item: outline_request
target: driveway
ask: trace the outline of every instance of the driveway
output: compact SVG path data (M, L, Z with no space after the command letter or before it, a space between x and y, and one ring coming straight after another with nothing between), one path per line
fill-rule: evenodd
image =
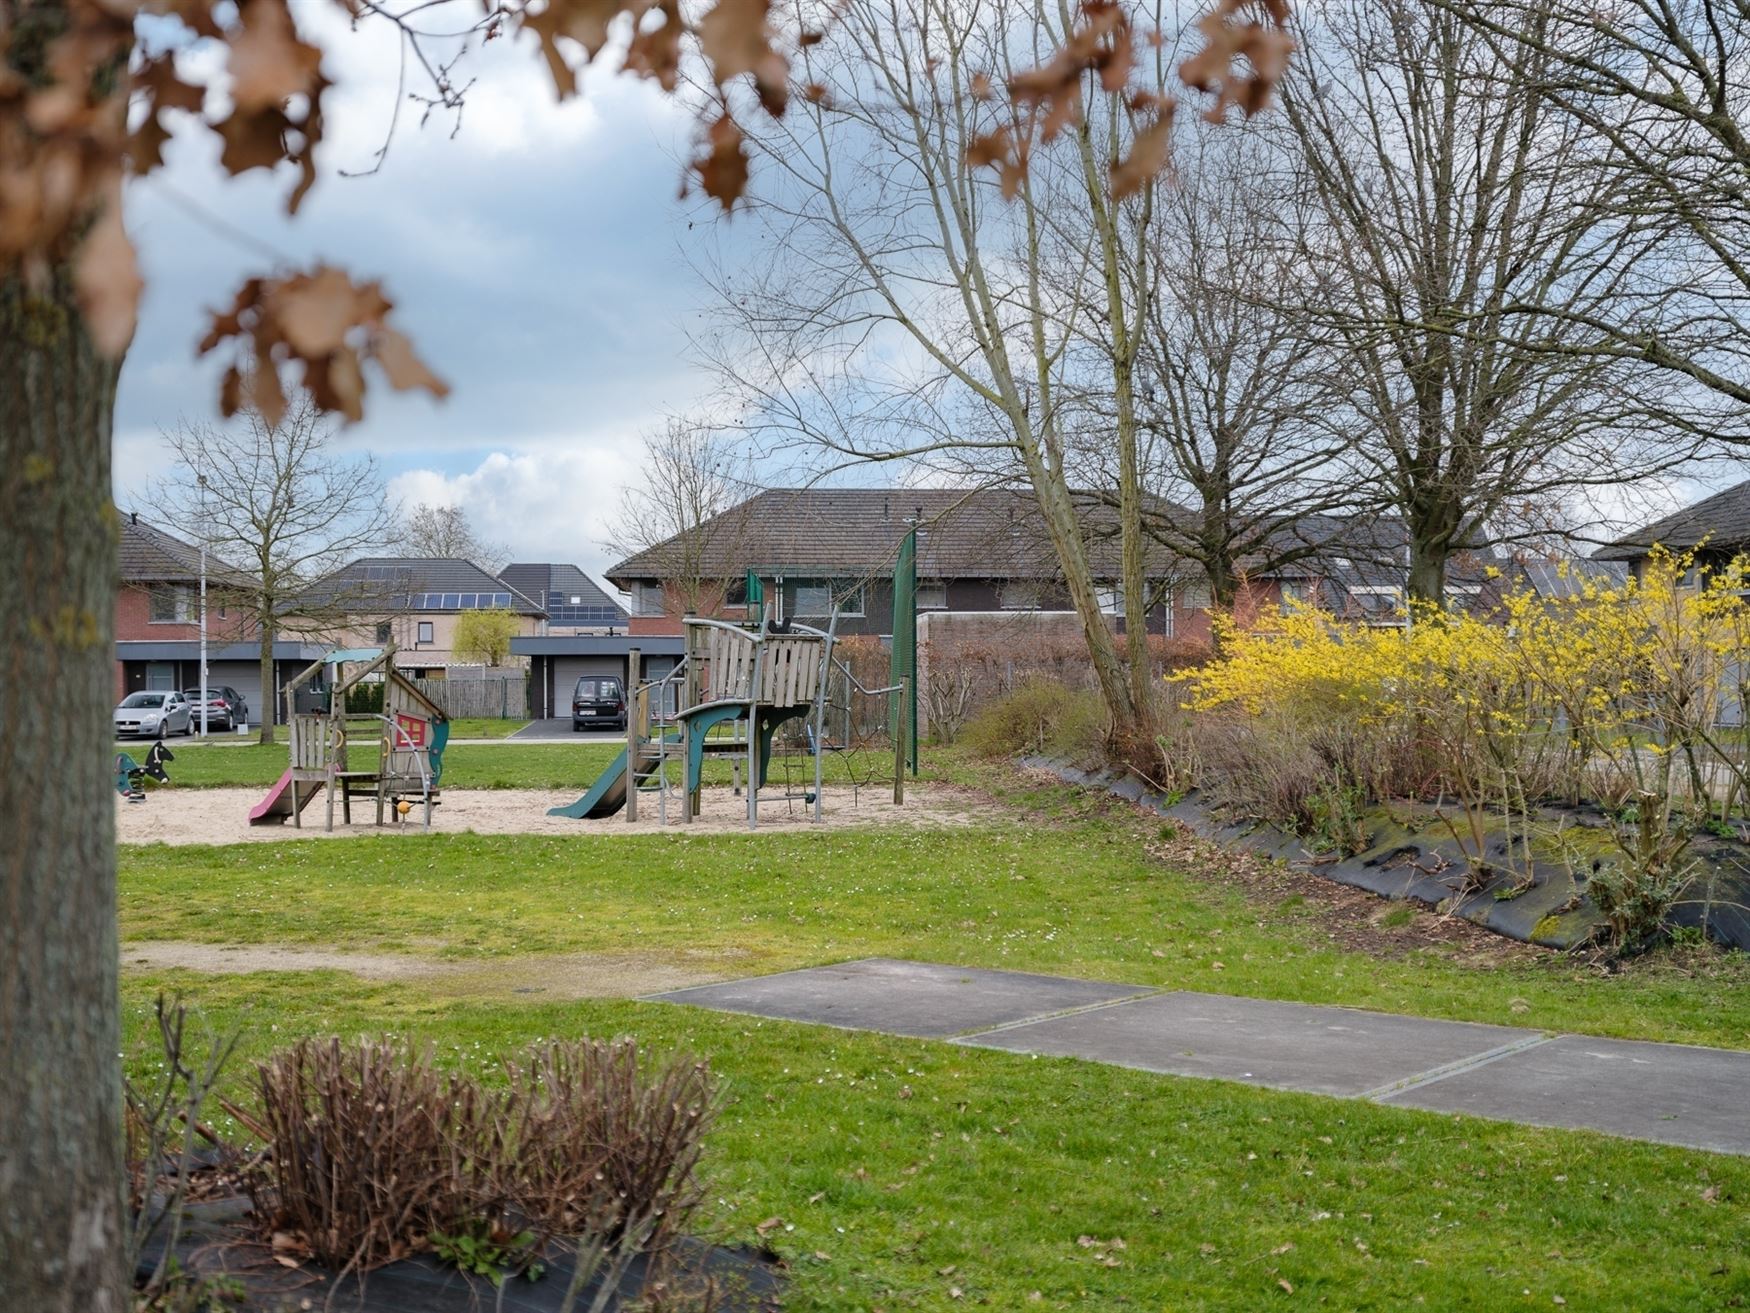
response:
M508 741L524 742L533 741L564 741L568 742L611 741L624 741L624 730L608 730L573 732L570 717L557 718L536 719L510 736Z

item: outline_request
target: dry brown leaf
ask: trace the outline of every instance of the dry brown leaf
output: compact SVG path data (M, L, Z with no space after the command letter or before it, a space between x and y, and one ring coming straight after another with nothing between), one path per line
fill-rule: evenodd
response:
M440 399L449 393L448 385L435 375L416 355L408 338L397 330L385 328L376 334L372 353L391 385L398 390L424 389Z
M376 282L356 283L345 271L321 265L313 271L275 280L253 279L239 291L230 311L216 313L199 349L204 354L233 341L239 353L221 382L221 408L228 416L248 400L271 427L286 410L278 368L298 361L303 367L301 380L317 406L355 421L362 417L366 385L362 362L376 358L390 384L398 389L421 388L441 398L449 388L418 359L406 337L385 323L392 305Z
M743 73L751 73L762 106L773 116L782 115L787 99L788 63L771 45L773 34L769 19L769 0L719 0L699 21L697 28L700 50L711 65L716 83L721 86Z
M748 176L748 158L743 148L743 135L739 127L726 112L708 128L705 151L693 161L693 169L706 193L721 204L725 212L729 212L745 188Z
M139 298L143 285L134 249L123 224L121 175L118 170L105 182L99 215L79 248L74 273L75 292L89 334L100 353L115 360L124 353L135 331Z
M1247 118L1267 107L1276 86L1285 72L1295 43L1285 30L1289 12L1285 0L1264 0L1262 7L1267 21L1242 17L1255 0L1223 0L1195 25L1205 38L1204 47L1180 65L1179 76L1186 85L1217 97L1203 117L1216 123L1224 120L1228 107L1238 105ZM1235 62L1243 59L1251 68L1247 75L1235 71Z
M299 38L287 0L247 0L240 8L240 30L230 36L227 69L231 77L231 97L239 112L247 115L266 108L279 108L292 96L315 94L320 80L321 50Z
M665 20L655 28L638 27L626 53L624 67L635 74L654 80L666 91L672 92L677 86L681 54L681 39L685 26L678 9L677 0L662 0L655 7Z
M280 328L294 353L306 357L326 355L340 349L348 330L361 320L363 313L357 302L360 291L345 272L333 267L319 267L314 275L297 275L288 280L275 292L276 314Z
M1128 157L1112 165L1110 182L1111 194L1115 199L1121 199L1136 192L1167 167L1170 155L1173 118L1173 107L1169 102L1153 120L1137 132Z
M561 99L576 93L577 85L576 73L555 39L562 36L576 42L583 48L587 61L595 58L607 43L612 21L629 7L618 0L549 0L544 9L535 14L524 13L520 25L536 34Z

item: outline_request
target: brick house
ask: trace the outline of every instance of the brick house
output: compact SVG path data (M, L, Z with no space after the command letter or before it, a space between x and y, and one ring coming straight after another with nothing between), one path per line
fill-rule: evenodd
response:
M118 701L132 691L195 688L200 681L200 548L133 514L122 517L119 536L118 585L115 606L115 688ZM275 700L261 697L258 632L248 608L237 605L241 597L256 590L254 578L207 553L208 683L236 688L254 720ZM279 641L275 643L276 682L313 658L319 648L299 641Z
M679 635L684 592L704 593L710 598L702 611L742 615L746 573L754 571L779 618L822 624L836 604L841 635L891 635L892 572L902 538L917 527L918 611L1007 613L1069 610L1069 600L1032 493L1005 489L860 489L816 488L763 491L702 527L691 545L678 536L610 567L606 577L632 597L630 624L633 635ZM1208 605L1171 577L1174 563L1157 549L1151 556L1150 633L1173 633L1181 612ZM1097 528L1112 521L1112 512L1090 502L1085 513L1104 606L1117 622L1123 609L1115 537ZM675 577L681 568L695 571L694 579L680 586Z
M303 605L310 611L331 617L321 625L324 636L339 646L397 646L396 667L405 675L416 678L444 678L453 666L479 667L477 660L465 659L455 649L456 626L463 614L478 609L504 609L517 616L518 636L539 634L546 617L544 608L516 588L467 560L449 558L369 557L354 560L312 586Z
M745 572L757 572L767 601L782 617L820 623L837 603L840 634L889 636L892 610L891 574L901 539L914 524L918 529L918 612L1004 616L1071 611L1056 559L1033 495L1023 489L812 489L764 491L701 528L693 542L676 537L612 566L606 577L631 595L631 633L678 635L682 593L711 590L677 588L673 575L683 566L719 583L709 610L741 615ZM1406 559L1402 526L1389 518L1308 516L1285 531L1272 559L1301 554L1291 566L1247 572L1244 560L1237 610L1242 617L1281 608L1293 601L1311 602L1360 623L1402 624ZM1208 641L1210 595L1200 569L1155 543L1147 553L1149 633L1190 646ZM1121 630L1123 607L1114 511L1090 498L1081 516L1103 607ZM1498 595L1504 558L1490 551L1464 553L1452 564L1450 591L1468 606L1487 606Z

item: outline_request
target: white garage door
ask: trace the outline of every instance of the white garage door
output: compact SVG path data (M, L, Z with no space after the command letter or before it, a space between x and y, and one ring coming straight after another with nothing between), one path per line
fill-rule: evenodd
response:
M235 689L243 698L247 706L251 723L258 723L265 705L260 694L260 670L258 662L243 662L224 661L209 663L209 679L214 686L228 686Z

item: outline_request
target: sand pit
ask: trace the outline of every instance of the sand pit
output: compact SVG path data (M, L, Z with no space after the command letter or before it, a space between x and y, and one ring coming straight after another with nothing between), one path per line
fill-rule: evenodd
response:
M668 991L716 981L747 968L734 960L745 953L686 953L683 961L652 954L568 954L461 962L441 961L399 954L328 950L278 944L225 945L182 941L132 941L120 946L123 970L146 971L180 969L212 974L336 970L369 980L409 982L450 995L462 997L532 996L558 999L621 998Z
M251 826L246 817L263 793L254 789L179 789L174 786L149 790L146 802L131 804L116 798L117 841L124 843L218 844L397 833L401 827L376 827L374 803L355 801L353 826L342 825L337 802L335 831L325 831L326 804L320 797L305 809L301 830L289 824ZM841 829L848 826L955 826L969 824L990 809L975 793L946 786L907 783L906 803L895 807L888 787L865 788L854 798L848 787L826 789L824 821L817 827L810 819L812 808L799 801L785 802L778 787L761 793L759 833ZM578 791L506 790L446 790L434 814L432 833L528 834L630 836L662 830L654 797L642 797L639 822L630 825L622 814L597 821L547 816L548 809L573 803ZM675 834L746 833L745 800L724 787L704 790L701 815L689 827L680 826L678 799L670 799L668 831ZM421 836L416 811L404 837L412 841Z

